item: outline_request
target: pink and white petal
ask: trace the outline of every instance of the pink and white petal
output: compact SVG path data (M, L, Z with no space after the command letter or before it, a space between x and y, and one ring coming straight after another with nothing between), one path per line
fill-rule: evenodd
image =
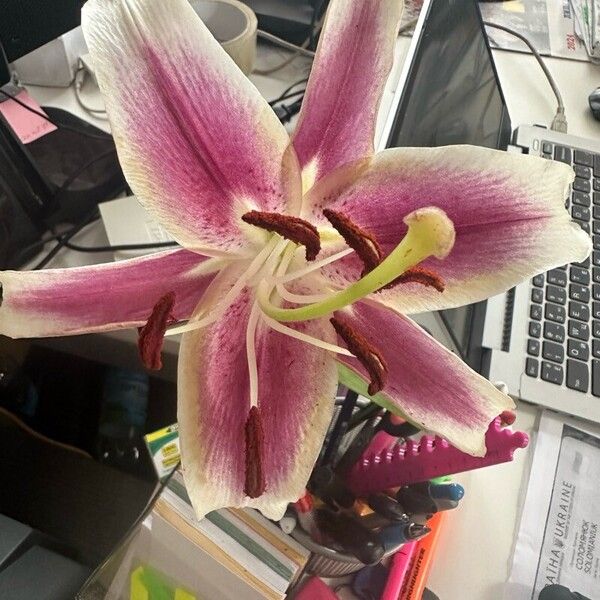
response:
M417 283L405 283L377 293L372 297L407 313L413 313L453 307L481 300L509 289L525 279L550 268L570 262L583 260L591 250L591 239L571 219L563 203L574 175L572 169L564 164L530 156L513 154L471 146L451 146L436 148L407 148L387 150L376 155L368 164L363 161L331 174L314 188L305 199L305 207L311 206L311 220L317 224L327 224L321 212L326 207L341 212L366 231L374 235L387 255L406 234L403 216L421 207L434 206L444 210L455 226L456 240L450 255L442 261L432 258L423 262L422 266L433 270L446 282L444 293ZM360 277L362 263L352 255L322 270L336 287L343 287Z
M264 435L264 451L262 465L266 485L265 492L257 498L251 498L244 493L245 475L245 425L250 408L249 373L245 343L246 328L253 303L253 294L246 288L222 318L208 328L183 334L179 360L178 417L186 488L199 519L209 511L228 506L250 506L258 509L267 517L277 519L282 516L288 504L303 495L306 483L317 457L332 415L337 379L335 361L332 354L276 332L259 322L255 338L258 369L258 403ZM327 320L316 320L296 325L298 330L330 342L335 341L335 334Z
M82 10L82 26L94 64L99 85L104 96L122 167L132 189L140 201L183 246L209 255L221 252L239 252L248 243L244 233L253 229L243 224L239 216L252 209L282 212L299 210L301 188L299 167L287 133L267 103L217 42L186 0L89 0Z
M222 263L220 259L211 259L183 249L166 251L134 259L83 267L34 271L0 271L0 334L16 338L61 336L141 326L146 322L156 302L168 292L175 292L176 298L172 315L178 320L187 319Z
M397 411L422 428L442 436L459 449L475 456L483 456L486 450L484 437L491 421L504 411L515 407L512 399L501 392L487 380L473 371L459 358L426 333L414 322L391 309L372 302L357 302L351 308L335 313L337 317L350 324L381 352L387 362L389 376L383 391L374 397L375 402L380 398L386 407L396 406ZM368 378L365 370L355 358L341 356L337 359L363 377Z
M331 0L309 80L293 142L302 167L305 192L317 180L339 166L372 154L377 113L385 82L392 65L394 47L403 4L400 0Z

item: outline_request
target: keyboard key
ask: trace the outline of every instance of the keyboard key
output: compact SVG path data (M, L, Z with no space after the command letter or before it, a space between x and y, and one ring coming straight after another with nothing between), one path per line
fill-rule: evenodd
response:
M592 341L592 354L594 358L600 358L600 340L594 339Z
M574 320L568 320L568 331L569 337L587 341L590 335L589 324ZM555 324L547 323L544 325L553 325ZM556 340L561 342L564 340Z
M526 374L531 377L537 377L539 370L539 365L538 360L534 359L535 358L528 357L526 361Z
M574 205L571 210L571 214L574 219L582 221L589 221L591 217L590 209L584 206Z
M532 302L540 304L543 303L543 297L544 295L542 290L538 288L533 288L531 292L531 298ZM586 289L588 288L583 288Z
M539 322L531 321L529 324L529 335L532 337L539 338L541 334L541 325Z
M589 358L589 347L587 343L582 341L574 340L568 340L567 353L570 358L575 358L587 362Z
M580 177L576 177L572 185L573 190L587 193L591 193L591 184L588 179L584 179Z
M589 207L591 204L590 195L586 193L582 192L574 191L572 194L571 199L574 205L579 205Z
M593 158L594 158L594 163L593 168L595 177L600 177L600 154L596 154Z
M600 319L600 302L593 301L592 306L592 317L595 319Z
M552 342L544 341L542 347L542 357L547 360L550 360L557 363L562 363L564 360L564 349L562 345Z
M590 314L589 305L574 301L569 301L569 317L580 320L585 322L589 320Z
M597 266L600 266L600 251L593 251L592 254L592 263Z
M593 182L593 187L594 191L600 191L600 178L596 177Z
M600 219L600 205L594 205L593 208L593 217L595 220Z
M544 285L544 275L542 274L536 275L538 276L533 277L532 282L534 286L539 287L543 287Z
M573 160L575 164L591 167L593 166L593 156L591 153L581 150L574 150Z
M593 323L592 333L593 337L600 338L600 321L595 320L591 323Z
M589 374L588 365L582 362L574 360L567 360L567 387L578 391L587 392L589 387Z
M600 235L594 235L593 238L593 246L595 250L600 250Z
M588 222L576 220L575 222L580 226L582 230L586 232L589 236L591 234L591 230L590 226ZM575 263L578 264L580 263Z
M566 317L566 312L564 307L559 305L548 303L545 307L545 317L549 320L563 324L565 323ZM530 308L539 308L536 304ZM531 318L535 319L532 313Z
M575 283L588 286L590 283L590 275L588 270L573 265L570 269L570 280Z
M600 193L596 192L594 192L593 197L593 201L594 205L596 205L600 204Z
M556 145L554 149L554 159L558 161L563 162L569 165L571 164L571 149L567 147Z
M559 385L562 384L564 375L562 366L555 364L543 361L542 364L542 372L541 376L543 380Z
M588 256L587 258L580 262L573 263L574 265L587 269L589 269L591 262L590 264L590 259Z
M594 283L600 283L600 267L593 267L593 279Z
M552 302L563 305L566 304L566 290L563 288L551 285L546 287L546 301Z
M594 300L600 300L600 284L594 284L592 287L593 291L592 295Z
M594 221L593 224L593 233L596 234L600 233L600 221Z
M567 277L565 272L559 269L553 269L547 273L548 284L557 285L561 287L566 287L567 281ZM534 280L534 285L538 285L535 282ZM543 286L543 278L542 279L542 284ZM537 276L540 277L544 276Z
M596 360L592 360L592 394L597 397L600 396L600 361Z
M575 164L573 168L577 177L585 178L586 179L590 179L592 174L592 172L590 168L586 166Z
M547 154L551 154L552 152L552 143L545 141L543 142L542 143L542 149L543 153ZM584 163L578 163L581 164L586 164Z
M548 340L561 343L564 342L565 336L565 330L564 326L556 323L548 322L544 322L544 338Z
M578 285L580 284L570 284L569 289L569 297L570 299L585 303L588 303L590 299L590 292L589 287Z
M530 307L530 318L534 320L541 321L542 315L542 307L538 305L535 304Z
M527 348L527 353L533 356L538 356L540 351L540 342L537 340L533 339L529 339L528 341Z

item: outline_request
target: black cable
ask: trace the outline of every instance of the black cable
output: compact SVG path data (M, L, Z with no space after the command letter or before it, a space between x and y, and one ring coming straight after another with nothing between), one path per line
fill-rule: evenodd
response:
M307 90L303 89L295 92L291 92L282 96L276 100L269 102L270 105L273 106L278 103L288 99L297 97L298 96L303 96Z
M295 82L289 86L276 98L268 102L271 106L279 102L297 86L303 83L308 82L308 78L306 77Z
M82 246L68 242L65 243L64 246L74 251L88 253L116 251L139 250L174 247L180 245L174 241L169 241L167 242L146 243L134 244L113 245L99 246L94 246L90 247Z
M38 270L44 268L65 245L68 241L84 227L93 221L97 219L97 206L95 206L93 210L86 214L84 218L70 230L60 238L56 245L54 246L40 262L33 267L33 270Z
M111 155L116 153L116 148L111 148L111 149L100 154L91 159L80 167L66 179L56 191L54 195L55 199L59 197L61 193L67 190L79 177L87 169L95 164Z
M7 92L4 89L0 88L0 93L11 99L25 109L41 118L42 118L58 128L74 132L94 139L107 140L112 138L111 134L107 133L103 134L97 134L73 127L67 125L57 124L53 120L43 113L29 106L14 95Z

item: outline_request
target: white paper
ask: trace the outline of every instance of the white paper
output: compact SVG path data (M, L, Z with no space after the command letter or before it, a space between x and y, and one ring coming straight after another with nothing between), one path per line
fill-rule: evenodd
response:
M515 548L510 576L504 594L504 600L537 600L540 591L547 585L558 583L593 600L600 598L600 428L546 411L542 416L536 443L528 488Z

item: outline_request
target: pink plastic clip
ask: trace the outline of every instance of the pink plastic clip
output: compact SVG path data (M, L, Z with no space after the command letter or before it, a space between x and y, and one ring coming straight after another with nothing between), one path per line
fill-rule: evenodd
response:
M503 427L501 418L497 418L491 423L486 435L487 454L483 457L473 457L455 448L440 437L424 436L417 442L411 440L390 450L386 450L374 455L364 456L356 463L349 473L347 483L350 488L357 496L361 496L438 477L511 461L515 450L527 446L529 439L525 432L514 432L508 427Z

